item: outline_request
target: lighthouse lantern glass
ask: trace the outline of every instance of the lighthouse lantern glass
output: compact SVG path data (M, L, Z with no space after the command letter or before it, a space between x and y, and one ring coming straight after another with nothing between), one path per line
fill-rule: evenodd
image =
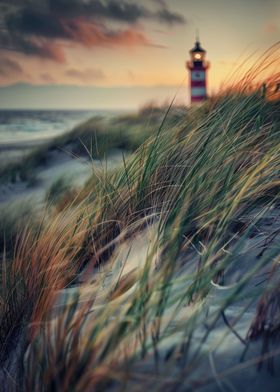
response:
M205 57L205 53L200 51L196 52L193 52L192 55L192 61L204 61Z

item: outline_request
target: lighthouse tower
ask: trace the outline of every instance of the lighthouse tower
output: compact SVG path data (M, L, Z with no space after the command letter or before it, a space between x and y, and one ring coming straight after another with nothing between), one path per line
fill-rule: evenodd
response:
M199 103L207 99L207 89L206 72L210 65L205 59L206 51L200 46L199 38L197 37L194 48L190 50L191 60L187 62L186 66L190 73L190 83L191 103Z

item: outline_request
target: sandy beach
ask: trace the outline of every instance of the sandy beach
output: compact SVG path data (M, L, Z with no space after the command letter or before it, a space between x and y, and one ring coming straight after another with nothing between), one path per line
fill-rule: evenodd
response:
M76 157L69 151L64 151L58 150L48 152L46 158L46 164L35 168L34 175L36 179L35 183L31 185L18 179L17 181L0 184L0 206L7 205L21 201L34 200L39 203L42 203L48 189L54 182L60 178L66 178L75 187L81 187L91 175L93 170L102 170L102 168L112 169L122 164L122 152L116 150L105 160L91 160L85 157ZM46 143L48 143L49 139L43 140L34 140L18 142L0 143L0 165L5 165L12 162L20 161L20 159Z

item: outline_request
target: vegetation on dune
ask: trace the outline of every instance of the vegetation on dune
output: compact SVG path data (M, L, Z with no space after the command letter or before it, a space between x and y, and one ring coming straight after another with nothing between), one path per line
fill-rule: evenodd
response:
M1 252L4 248L6 252L11 252L14 250L15 246L19 239L27 229L27 227L29 231L36 231L38 227L40 219L38 217L35 209L31 202L27 201L19 203L14 203L7 207L7 206L0 207L0 242Z
M72 198L75 191L74 191L71 179L71 177L64 176L56 179L51 185L48 190L47 190L45 199L46 203L50 204L51 205L60 205L67 197L71 195L71 199Z
M10 388L40 391L74 391L139 390L152 387L156 390L191 390L210 383L219 382L217 374L202 379L197 370L207 355L211 355L224 337L220 338L205 350L205 344L215 332L215 328L230 306L238 304L241 317L249 305L262 301L257 307L257 317L243 343L246 349L249 341L263 336L258 314L261 306L270 306L279 314L279 292L272 288L278 302L273 304L272 291L260 285L252 290L248 285L256 274L265 268L272 274L279 262L280 248L275 244L259 254L251 268L244 273L215 305L215 309L210 311L208 295L215 286L221 287L228 272L237 262L254 232L258 222L269 209L279 203L280 141L279 101L268 102L256 93L248 94L241 91L212 98L201 107L170 116L172 108L168 109L160 125L155 122L153 136L140 145L130 159L124 159L123 168L108 173L96 170L84 188L57 209L52 209L35 234L27 228L16 245L13 257L7 258L4 251L1 274L0 327L1 355L0 377ZM138 233L146 234L148 226L151 233L151 242L137 271L122 275L127 260L118 251L120 244L132 241ZM87 287L86 282L77 289L79 274L86 271L91 276L92 284ZM265 339L272 339L276 329L279 336L279 318L275 317L271 335L265 335ZM50 193L55 198L64 186L55 183ZM119 119L115 129L122 129L122 122L127 125L126 119ZM87 133L87 124L79 130L80 136ZM88 297L83 299L83 289L87 288ZM206 308L211 314L206 323ZM135 118L129 120L139 127ZM227 331L232 332L234 326L230 325ZM101 151L107 150L101 142Z
M78 126L71 131L64 134L44 144L28 154L18 162L14 162L0 167L0 183L23 181L30 183L35 183L37 168L45 165L53 159L52 152L59 151L63 151L69 155L75 157L85 156L90 159L102 159L107 157L113 150L119 150L131 152L136 150L147 138L151 136L156 125L164 115L164 109L149 107L144 109L135 115L129 115L117 117L109 120L104 118L95 117Z
M230 219L235 222L252 201L273 199L277 195L279 184L274 166L274 159L278 149L275 147L272 161L261 177L257 176L254 169L264 157L271 152L278 137L274 122L269 126L264 126L268 112L277 113L277 108L260 100L257 96L247 97L229 100L219 99L209 116L207 106L198 125L196 115L186 113L173 129L163 125L155 139L151 139L138 150L136 155L124 164L124 169L108 175L94 174L75 202L87 199L95 206L94 212L90 209L92 222L87 241L83 248L86 260L95 264L107 258L110 247L96 253L92 247L100 249L133 224L146 218L154 220L164 216L167 223L170 215L176 217L183 206L179 202L186 203L183 192L188 196L188 210L186 228L186 233L200 233L205 236L210 234L225 212L235 202L238 208L233 208L225 223ZM244 192L238 197L241 185L242 175L253 177L249 193ZM225 227L220 227L221 232L226 232ZM237 108L232 112L232 103ZM251 116L246 112L251 110ZM208 195L207 190L212 190ZM202 109L198 109L199 115Z

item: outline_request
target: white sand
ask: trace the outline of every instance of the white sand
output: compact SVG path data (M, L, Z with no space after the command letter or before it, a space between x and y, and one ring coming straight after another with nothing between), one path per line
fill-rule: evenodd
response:
M74 157L69 153L61 151L53 151L48 153L47 164L42 167L36 168L35 172L36 178L36 184L33 186L28 186L28 184L19 180L15 183L1 184L0 187L0 206L1 206L21 201L34 200L39 203L43 202L46 192L54 181L62 177L67 177L74 186L82 186L90 176L92 173L93 169L101 169L106 167L110 170L122 164L122 152L115 150L106 161L101 161L97 160L91 161L88 159L83 157L79 158Z
M261 352L261 342L250 343L248 351L243 362L239 361L246 347L231 331L220 316L208 339L202 344L202 357L196 364L191 378L194 383L210 380L206 385L202 385L199 389L206 392L223 391L242 391L246 392L269 391L279 391L280 379L280 350L275 357L275 369L279 371L273 376L264 371L258 372L256 368L256 362ZM133 240L118 247L113 258L113 262L105 264L92 277L93 281L78 287L64 290L61 294L55 307L55 314L67 304L71 303L71 294L79 292L81 304L91 300L95 297L95 303L92 309L93 313L89 316L88 325L94 324L94 313L108 301L108 297L118 281L127 276L135 277L135 283L121 296L110 303L113 309L126 307L137 285L137 270L140 275L147 260L147 255L154 242L156 230L156 225L137 236ZM268 240L279 227L280 213L280 208L275 206L266 212L257 224L256 236L247 239L242 247L235 256L234 261L225 274L226 287L212 286L205 302L201 304L201 309L198 326L194 333L190 354L194 352L201 344L207 330L205 326L210 324L220 311L222 305L235 289L235 284L247 273L253 270L259 262L258 256L266 244ZM264 279L272 264L272 259L269 263L254 273L244 288L242 296L226 309L225 313L230 323L244 340L254 317L256 308L256 295L258 290L263 290L267 283ZM160 358L158 375L165 375L168 370L173 377L180 369L179 365L174 362L170 370L164 358L168 352L182 337L182 331L174 334L160 344L159 353ZM191 306L182 307L180 311L173 313L175 309L172 305L166 312L163 321L163 327L176 328L182 320L186 322L196 309ZM189 278L198 259L198 254L194 250L190 262L179 266L175 275L178 283L172 290L184 289L191 283ZM154 359L152 353L144 360L135 362L134 371L140 373L143 377L154 374ZM157 256L152 261L152 274L158 274L157 265ZM270 248L278 245L280 238L279 232L270 244ZM187 386L181 385L180 391L184 391ZM252 215L258 214L260 210L256 209ZM280 349L274 345L271 349Z

